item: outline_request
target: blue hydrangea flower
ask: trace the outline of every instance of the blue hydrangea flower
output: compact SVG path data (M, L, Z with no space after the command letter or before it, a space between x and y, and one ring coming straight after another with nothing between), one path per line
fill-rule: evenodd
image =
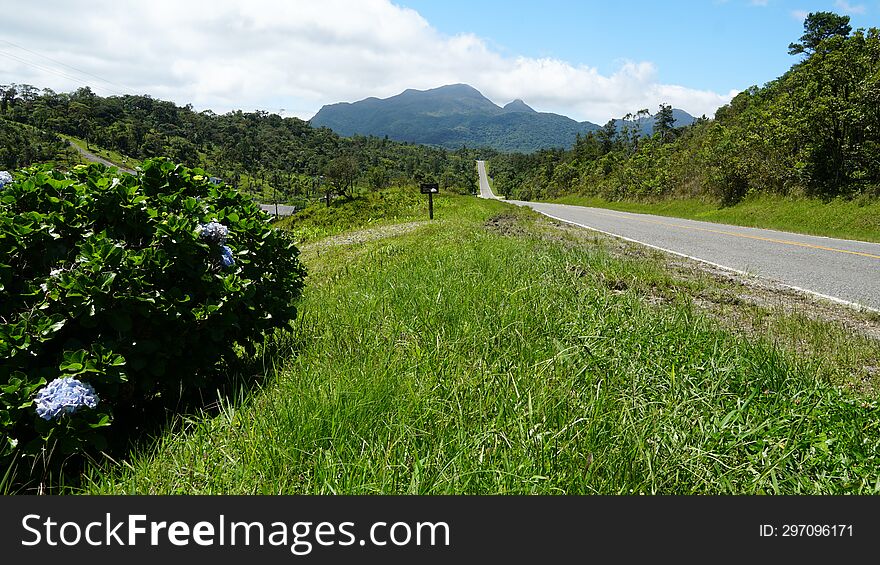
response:
M54 380L38 391L35 400L37 414L45 420L56 419L65 414L72 414L82 407L94 408L98 403L99 399L92 386L73 377L63 377Z
M224 267L229 267L235 264L232 250L228 246L224 245L221 248L221 259L223 263Z
M7 184L12 183L13 179L11 175L8 171L0 171L0 189Z
M225 244L228 233L228 228L225 226L215 221L205 224L200 224L197 229L197 232L202 240L212 244L221 245Z

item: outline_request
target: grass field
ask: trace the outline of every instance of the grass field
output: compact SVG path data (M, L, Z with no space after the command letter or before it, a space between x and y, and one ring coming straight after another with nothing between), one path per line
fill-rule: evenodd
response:
M866 200L851 200L837 199L827 202L817 199L801 198L797 199L766 195L750 197L735 205L722 207L716 203L693 199L675 199L655 203L622 201L614 202L594 197L568 196L552 200L557 203L606 208L630 212L643 213L778 230L846 239L880 242L880 203L876 199Z
M92 493L507 493L568 494L589 493L880 493L880 422L872 364L880 365L877 343L827 323L804 319L803 314L753 307L739 311L750 323L726 324L694 305L693 296L734 296L735 290L707 277L681 278L668 270L660 256L621 257L599 239L556 228L530 212L497 202L450 196L437 199L437 219L407 232L356 243L315 237L302 248L311 276L294 332L274 337L257 360L268 376L259 389L228 398L215 407L192 416L123 463L90 470L83 490ZM355 217L374 226L365 203L352 203L355 210L337 209L351 231ZM330 216L320 216L316 233L332 223Z

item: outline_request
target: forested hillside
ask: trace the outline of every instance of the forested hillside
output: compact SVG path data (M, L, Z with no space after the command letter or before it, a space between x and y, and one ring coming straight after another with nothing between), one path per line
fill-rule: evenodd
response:
M289 200L305 193L322 193L329 189L337 193L346 193L356 185L376 189L433 179L446 189L469 192L475 189L474 153L468 150L450 151L361 136L342 138L326 128L313 128L305 121L260 111L250 113L237 111L219 115L210 111L196 112L189 104L183 107L147 96L98 96L86 87L71 93L57 93L47 89L41 91L31 85L0 85L0 152L5 167L12 168L52 159L65 143L54 134L62 134L86 140L90 144L110 149L137 160L163 155L189 166L199 166L246 192L266 196L276 187L282 200Z
M409 89L400 94L385 99L369 98L353 103L339 103L324 106L310 121L313 125L328 127L341 135L363 135L386 136L392 139L455 149L461 147L484 147L499 151L527 153L550 148L570 149L578 137L600 129L598 125L587 121L579 122L562 115L546 112L537 112L519 98L502 107L498 106L471 86L457 83L423 91ZM607 127L626 128L641 135L651 135L656 118L644 109L620 119L612 119ZM672 109L675 126L690 125L696 119L683 110Z
M641 138L630 130L619 131L609 126L580 138L571 151L545 151L527 155L498 156L491 164L496 188L504 195L521 199L551 198L567 194L603 197L610 200L650 200L683 197L710 198L724 204L734 203L751 193L824 197L880 196L880 31L876 28L852 32L848 17L821 11L807 16L801 40L791 44L789 53L800 59L781 77L761 87L750 87L717 111L714 120L700 120L688 127L675 129L671 115L658 118L652 137Z
M470 85L455 84L422 91L410 89L386 99L369 98L357 102L326 105L310 120L313 125L325 126L342 135L363 135L386 136L392 139L455 149L461 147L488 147L496 150L529 152L544 148L558 147L565 148L571 147L577 135L598 129L598 125L588 122L579 122L562 115L535 111L521 100L516 100L503 107L498 106Z
M68 143L56 134L6 120L0 119L0 168L7 169L13 169L23 167L35 162L54 161L70 161L75 158L73 149L69 147Z

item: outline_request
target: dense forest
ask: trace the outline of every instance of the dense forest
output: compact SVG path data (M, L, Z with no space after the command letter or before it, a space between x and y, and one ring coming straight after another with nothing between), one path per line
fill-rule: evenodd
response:
M710 198L724 204L732 204L752 193L822 197L880 196L880 29L852 31L848 17L821 11L809 15L804 23L804 35L789 47L790 54L801 58L787 73L762 87L750 87L717 111L714 120L701 119L691 126L675 129L669 106L662 105L651 137L643 137L631 128L615 128L611 122L598 131L579 137L571 151L551 150L528 154L499 155L490 163L497 190L507 196L525 200L551 198L567 194L602 197L611 200L652 200L682 197Z
M145 95L100 97L86 86L68 94L26 85L0 85L0 167L17 168L36 162L69 160L66 141L56 134L79 138L92 145L112 150L136 160L157 156L165 156L191 167L200 167L242 190L263 198L277 196L280 200L295 201L308 195L347 194L358 186L375 189L424 181L439 182L443 189L468 193L477 191L474 167L475 151L464 148L454 151L396 142L381 138L357 136L344 139L326 128L314 128L304 121L259 111L250 113L239 111L218 115L209 110L196 113L189 104L183 107Z
M15 169L39 162L56 161L71 162L76 159L74 149L63 139L54 133L5 120L0 119L0 168L7 169Z

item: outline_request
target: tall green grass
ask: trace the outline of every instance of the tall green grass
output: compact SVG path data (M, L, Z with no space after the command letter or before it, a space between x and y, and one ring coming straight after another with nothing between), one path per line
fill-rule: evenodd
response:
M428 219L428 205L426 196L420 194L417 187L395 187L379 191L366 191L350 197L336 197L329 207L322 201L314 203L304 210L277 222L278 227L292 231L299 242L305 243L355 229L396 223L409 220ZM454 196L440 195L435 200L435 208L438 216L451 201L458 201Z
M222 402L217 410L190 417L181 430L162 436L153 448L135 453L126 464L92 469L84 490L94 493L503 493L568 494L589 493L880 493L880 417L875 401L834 386L846 375L814 355L795 355L769 341L731 334L690 305L688 286L673 280L658 262L618 259L598 245L574 244L536 228L534 215L501 203L449 197L440 219L410 234L303 254L312 274L296 329L277 336L266 362L275 372L260 391ZM662 286L673 298L658 305L649 294ZM485 222L500 215L510 230L487 229Z
M880 242L880 203L875 200L848 200L839 198L827 202L813 198L790 198L768 195L755 195L731 206L720 206L716 203L695 199L673 199L656 202L609 201L596 197L566 196L551 201L557 203L604 208L630 212L642 213L777 230L839 238Z

